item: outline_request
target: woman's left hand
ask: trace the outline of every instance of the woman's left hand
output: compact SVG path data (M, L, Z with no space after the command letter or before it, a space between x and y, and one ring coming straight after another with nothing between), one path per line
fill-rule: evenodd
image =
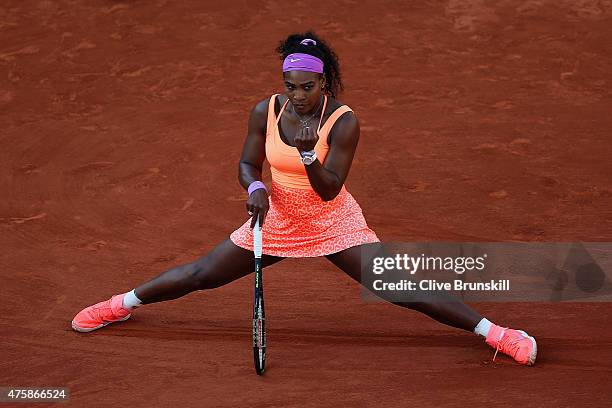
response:
M294 142L296 147L299 151L309 151L313 150L318 141L318 136L316 132L313 128L307 127L303 127L297 132L294 138Z

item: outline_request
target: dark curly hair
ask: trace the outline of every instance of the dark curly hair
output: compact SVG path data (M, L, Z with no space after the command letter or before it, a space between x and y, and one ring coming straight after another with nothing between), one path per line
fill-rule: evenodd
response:
M292 53L303 53L315 56L323 61L324 65L324 75L326 79L325 91L331 96L335 98L343 89L338 57L332 49L318 36L312 31L308 31L304 33L295 33L288 36L285 40L281 41L276 50L282 60ZM316 45L306 45L300 44L301 41L308 38L316 41Z

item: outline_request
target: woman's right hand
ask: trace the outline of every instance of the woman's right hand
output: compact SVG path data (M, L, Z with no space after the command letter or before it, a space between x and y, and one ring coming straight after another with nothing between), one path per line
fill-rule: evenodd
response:
M246 205L247 210L248 214L252 217L251 224L250 228L253 229L255 225L257 218L259 218L259 224L260 228L263 227L264 222L269 208L269 198L266 190L261 188L252 192L249 196Z

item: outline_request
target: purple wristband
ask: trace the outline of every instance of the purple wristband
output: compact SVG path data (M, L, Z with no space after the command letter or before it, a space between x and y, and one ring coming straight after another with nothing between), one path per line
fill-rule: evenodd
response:
M251 183L248 188L248 191L249 197L255 190L260 189L264 189L267 193L267 189L264 183L260 181L255 181Z

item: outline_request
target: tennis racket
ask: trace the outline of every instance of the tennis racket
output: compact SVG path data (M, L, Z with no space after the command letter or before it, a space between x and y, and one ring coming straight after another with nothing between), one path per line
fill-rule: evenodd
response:
M254 301L253 318L253 345L255 369L258 375L262 375L265 368L266 346L265 316L263 292L262 259L262 232L259 225L259 217L256 221L253 232L254 236L255 273Z

